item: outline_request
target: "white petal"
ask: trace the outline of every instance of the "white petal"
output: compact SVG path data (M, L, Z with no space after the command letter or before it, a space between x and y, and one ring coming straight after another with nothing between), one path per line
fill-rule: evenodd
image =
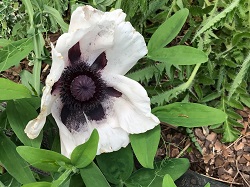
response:
M51 110L51 106L55 99L59 97L59 93L58 90L55 90L51 96L51 93L52 87L46 85L43 91L43 95L41 101L41 106L40 113L37 118L34 119L30 121L29 122L24 130L27 135L30 139L33 139L37 137L44 126L44 125L46 121L46 116L50 114Z
M108 86L111 86L122 93L122 96L118 98L114 98L114 103L113 107L115 114L118 118L119 122L119 126L127 132L132 134L135 133L142 133L148 130L152 129L160 123L157 117L151 113L150 100L145 89L137 82L124 76L120 75L106 75L102 77L105 78Z
M126 14L121 11L120 9L105 13L95 9L90 6L84 6L78 8L73 12L69 28L69 33L64 34L57 40L56 50L62 54L67 60L68 50L74 45L78 42L80 43L81 57L83 61L91 65L98 56L104 51L106 52L106 56L108 61L107 65L103 71L106 72L110 72L118 74L124 74L128 72L135 64L135 63L147 53L147 48L144 39L140 33L136 32L130 23L125 21Z
M102 124L97 128L99 135L99 142L97 154L98 155L102 153L106 153L116 151L122 148L122 147L126 147L129 143L129 136L127 132L120 128L113 128L108 124Z
M61 98L57 98L53 104L51 110L52 115L55 120L57 125L59 129L60 138L61 146L61 153L65 156L69 158L73 150L77 145L72 134L70 132L62 122L61 119L61 112L63 105L60 99ZM84 141L84 138L83 139Z
M29 122L24 130L28 137L32 139L36 138L38 136L44 125L46 120L46 116L50 114L51 112L51 106L54 101L58 96L59 98L59 92L58 90L54 90L52 96L51 93L52 87L56 81L58 81L64 68L65 64L65 63L61 54L56 51L53 46L54 45L51 45L52 51L52 59L53 61L50 72L46 79L45 83L46 83L45 87L43 89L43 93L41 101L40 113L36 119L29 121Z
M60 135L61 149L61 153L69 158L71 154L75 147L86 142L89 138L94 128L98 130L99 136L99 141L97 153L98 154L115 151L119 150L122 147L126 147L129 143L129 136L127 132L120 128L114 128L109 125L113 123L117 123L117 119L111 116L101 121L87 121L87 123L82 124L82 129L78 132L70 132L62 122L61 119L61 111L63 105L59 97L54 103L52 107L52 114L58 126Z
M52 65L50 71L50 72L47 77L45 82L47 86L51 87L55 84L54 83L58 81L64 69L67 65L67 61L65 61L64 56L63 58L62 54L57 51L56 50L53 45L51 45L52 51L51 50L52 56Z
M116 117L111 115L110 114L107 118L100 121L89 121L84 125L88 125L87 132L85 127L85 131L79 131L81 132L75 134L74 136L77 143L78 144L85 142L84 139L88 139L94 129L97 129L99 136L99 142L97 151L97 155L101 154L102 153L106 153L116 151L123 147L126 147L129 143L129 137L128 133L119 127L114 127L118 122Z
M145 55L147 54L147 49L143 36L139 33L135 31L135 30L129 22L122 22L115 28L114 43L112 47L107 49L106 52L106 58L107 56L108 63L104 70L104 73L115 73L124 75L125 74L135 65L137 61Z

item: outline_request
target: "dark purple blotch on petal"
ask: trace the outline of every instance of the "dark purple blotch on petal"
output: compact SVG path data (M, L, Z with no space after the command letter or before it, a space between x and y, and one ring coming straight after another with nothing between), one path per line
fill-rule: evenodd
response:
M68 53L68 57L71 63L73 63L79 60L79 59L81 55L80 46L79 42L77 42L74 46L69 49Z
M107 64L107 61L105 52L104 52L99 55L91 66L91 70L92 69L96 71L99 71L103 69Z
M79 110L70 110L67 105L64 105L61 112L61 119L63 123L67 128L70 132L77 131L79 131L82 126L86 123L86 119L84 114L83 111Z
M85 112L85 113L87 116L89 120L93 120L97 121L101 120L105 118L105 112L101 104L100 104L93 109Z
M106 87L106 93L110 96L115 97L119 97L123 94L112 87Z
M61 83L60 78L57 82L56 81L52 87L51 93L53 96L54 91L58 89L60 89L60 87Z

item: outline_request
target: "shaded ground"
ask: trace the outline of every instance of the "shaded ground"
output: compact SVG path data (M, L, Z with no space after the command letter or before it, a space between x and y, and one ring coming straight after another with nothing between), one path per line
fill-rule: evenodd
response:
M157 152L158 157L185 157L189 158L191 165L190 169L199 173L207 176L212 179L223 182L233 187L241 186L248 187L250 186L250 109L246 108L238 113L244 118L241 122L244 126L241 132L241 136L233 143L225 143L227 144L221 142L221 135L219 135L206 129L198 128L193 129L194 134L197 141L201 148L202 154L199 151L194 144L187 135L179 130L167 125L162 125L162 137L164 140L161 147Z

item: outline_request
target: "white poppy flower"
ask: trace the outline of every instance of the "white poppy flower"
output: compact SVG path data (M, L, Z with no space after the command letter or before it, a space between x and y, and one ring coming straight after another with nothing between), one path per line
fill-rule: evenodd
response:
M159 124L159 120L151 113L150 100L145 90L139 83L124 76L136 63L140 59L147 53L147 49L144 39L132 26L129 22L125 22L126 15L120 10L115 10L111 12L103 12L95 9L90 6L84 6L76 9L72 15L68 32L60 36L55 47L52 46L52 66L50 72L46 80L46 85L43 91L40 114L37 118L29 122L25 129L29 138L33 139L38 136L45 123L47 115L52 114L59 128L62 154L68 157L76 146L87 141L91 134L93 129L97 129L99 136L99 142L97 154L119 150L122 147L126 147L129 143L129 134L143 133L153 128Z

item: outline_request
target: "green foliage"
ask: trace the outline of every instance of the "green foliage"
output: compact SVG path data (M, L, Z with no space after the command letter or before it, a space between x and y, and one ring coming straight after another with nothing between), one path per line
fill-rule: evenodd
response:
M24 131L25 128L28 122L33 119L37 117L37 113L35 108L32 103L32 98L30 99L22 99L13 101L13 100L8 101L6 110L7 114L8 121L12 129L21 142L25 145L39 148L41 144L42 138L42 132L36 139L32 139L28 138ZM24 109L27 112L23 113Z
M1 78L0 79L0 90L1 94L0 96L0 100L9 100L25 98L30 98L32 96L29 90L23 85L18 84L11 81L7 79Z
M16 151L16 147L14 143L7 137L1 132L0 133L0 149L1 147L0 156L0 162L8 172L11 175L20 183L23 184L34 182L35 182L35 179L27 163L20 157Z
M54 172L58 171L60 167L64 166L67 164L71 164L71 161L66 157L58 153L52 151L36 148L31 147L27 146L19 146L18 148L17 146L17 151L21 156L24 159L31 165L35 167L44 171Z
M11 36L11 32L17 27L18 20L19 22L24 16L24 14L19 12L18 12L20 8L20 3L16 0L11 1L7 0L2 0L0 3L0 38L9 38L7 37Z
M153 165L155 154L156 154L160 138L160 134L161 130L159 125L153 129L141 134L131 134L130 137L131 145L136 156L141 165L146 168L150 168L153 169Z
M133 154L133 153L130 146L128 146L112 153L102 154L96 157L97 161L98 164L102 172L108 181L114 184L124 183L130 176L132 173L134 167Z
M98 144L99 140L99 136L97 131L95 128L92 133L90 137L87 142L76 147L72 153L71 155L71 159L73 164L76 168L81 168L85 167L91 163L94 159L96 155L97 151Z
M163 179L163 182L162 187L178 187L175 185L173 180L169 174L166 174Z
M138 170L132 174L130 178L126 181L125 182L126 187L130 187L147 186L161 186L163 182L163 179L166 174L169 174L173 180L175 180L179 178L182 174L186 172L189 166L189 163L187 159L183 158L179 159L174 159L164 160L160 162L155 163L154 168L156 169L151 169L143 168Z
M223 123L227 119L227 115L222 111L221 110L210 107L204 105L193 103L180 103L176 102L171 104L154 108L152 111L160 120L166 123L176 126L181 126L191 128L189 127L194 127L207 126L215 124Z
M33 44L31 39L27 38L23 38L23 39L16 41L14 41L2 48L0 48L0 54L1 58L0 63L0 72L1 72L11 67L11 66L19 64L21 60L27 56L31 51L33 48Z

